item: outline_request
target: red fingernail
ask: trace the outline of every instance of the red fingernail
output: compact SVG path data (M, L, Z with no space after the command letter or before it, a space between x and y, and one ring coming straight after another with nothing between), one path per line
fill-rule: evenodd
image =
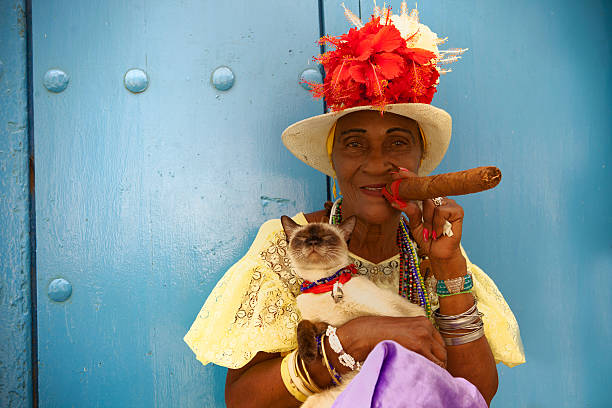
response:
M428 231L425 227L423 230L423 237L424 241L427 241L428 237Z
M432 230L433 239L436 240L437 240L437 235L435 231L436 230Z
M399 174L399 171L390 171L390 174Z
M403 171L408 172L409 170L405 168L399 167L400 171Z

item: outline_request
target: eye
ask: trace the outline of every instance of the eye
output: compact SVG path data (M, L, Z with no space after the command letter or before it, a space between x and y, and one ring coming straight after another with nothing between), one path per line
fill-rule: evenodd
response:
M351 141L346 144L347 147L355 148L359 148L362 147L362 144L356 141Z

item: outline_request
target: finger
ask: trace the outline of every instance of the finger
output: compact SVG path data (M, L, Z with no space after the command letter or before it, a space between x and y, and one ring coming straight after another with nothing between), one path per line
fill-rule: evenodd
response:
M413 234L416 229L422 228L423 221L422 220L422 214L421 210L416 202L412 201L405 204L407 205L401 209L406 215L408 219L409 223L408 224L410 229Z
M442 232L446 221L450 216L452 211L452 206L448 203L446 198L443 198L443 204L439 206L434 206L434 214L432 220L432 229L435 233L435 236L438 238L442 236Z
M443 338L439 332L439 331L434 328L433 335L435 341L439 344L445 348L445 343Z
M432 343L431 350L434 356L446 364L447 360L447 350L443 340L441 336L437 330L434 330L434 340ZM438 341L438 337L442 342Z
M462 207L457 204L454 200L448 200L449 202L441 206L435 208L433 220L433 227L437 237L441 237L447 220L452 225L453 233L461 234L461 226L464 213Z
M443 368L446 368L446 359L443 360L438 357L438 356L431 352L423 354L425 355L423 356L429 359L429 360L433 362L437 365Z
M425 240L427 241L433 236L432 232L432 222L435 208L432 200L423 200L423 211L422 209L423 217L424 231L426 234Z

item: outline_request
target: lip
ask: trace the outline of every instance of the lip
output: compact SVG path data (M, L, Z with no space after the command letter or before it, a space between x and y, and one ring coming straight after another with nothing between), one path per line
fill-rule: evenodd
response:
M365 185L360 187L360 191L364 194L370 196L378 197L382 197L383 196L382 191L383 188L385 188L385 184L368 184L370 185Z

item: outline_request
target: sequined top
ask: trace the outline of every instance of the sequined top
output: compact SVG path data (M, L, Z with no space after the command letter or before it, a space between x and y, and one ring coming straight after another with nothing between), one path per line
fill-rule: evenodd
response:
M244 366L260 351L271 353L289 351L297 347L296 328L301 316L295 304L301 281L292 270L286 251L286 239L279 219L274 219L263 224L246 255L229 269L219 281L207 299L184 339L202 364L212 363L226 367L236 369ZM511 367L526 362L518 325L512 312L494 283L480 268L470 262L464 252L469 270L472 274L474 287L473 292L478 302L478 308L484 315L485 333L496 361ZM376 265L354 254L350 254L360 274L367 277L379 286L397 293L399 285L399 254ZM433 276L425 281L433 310L437 308L436 281ZM302 212L292 218L303 226L307 221Z

